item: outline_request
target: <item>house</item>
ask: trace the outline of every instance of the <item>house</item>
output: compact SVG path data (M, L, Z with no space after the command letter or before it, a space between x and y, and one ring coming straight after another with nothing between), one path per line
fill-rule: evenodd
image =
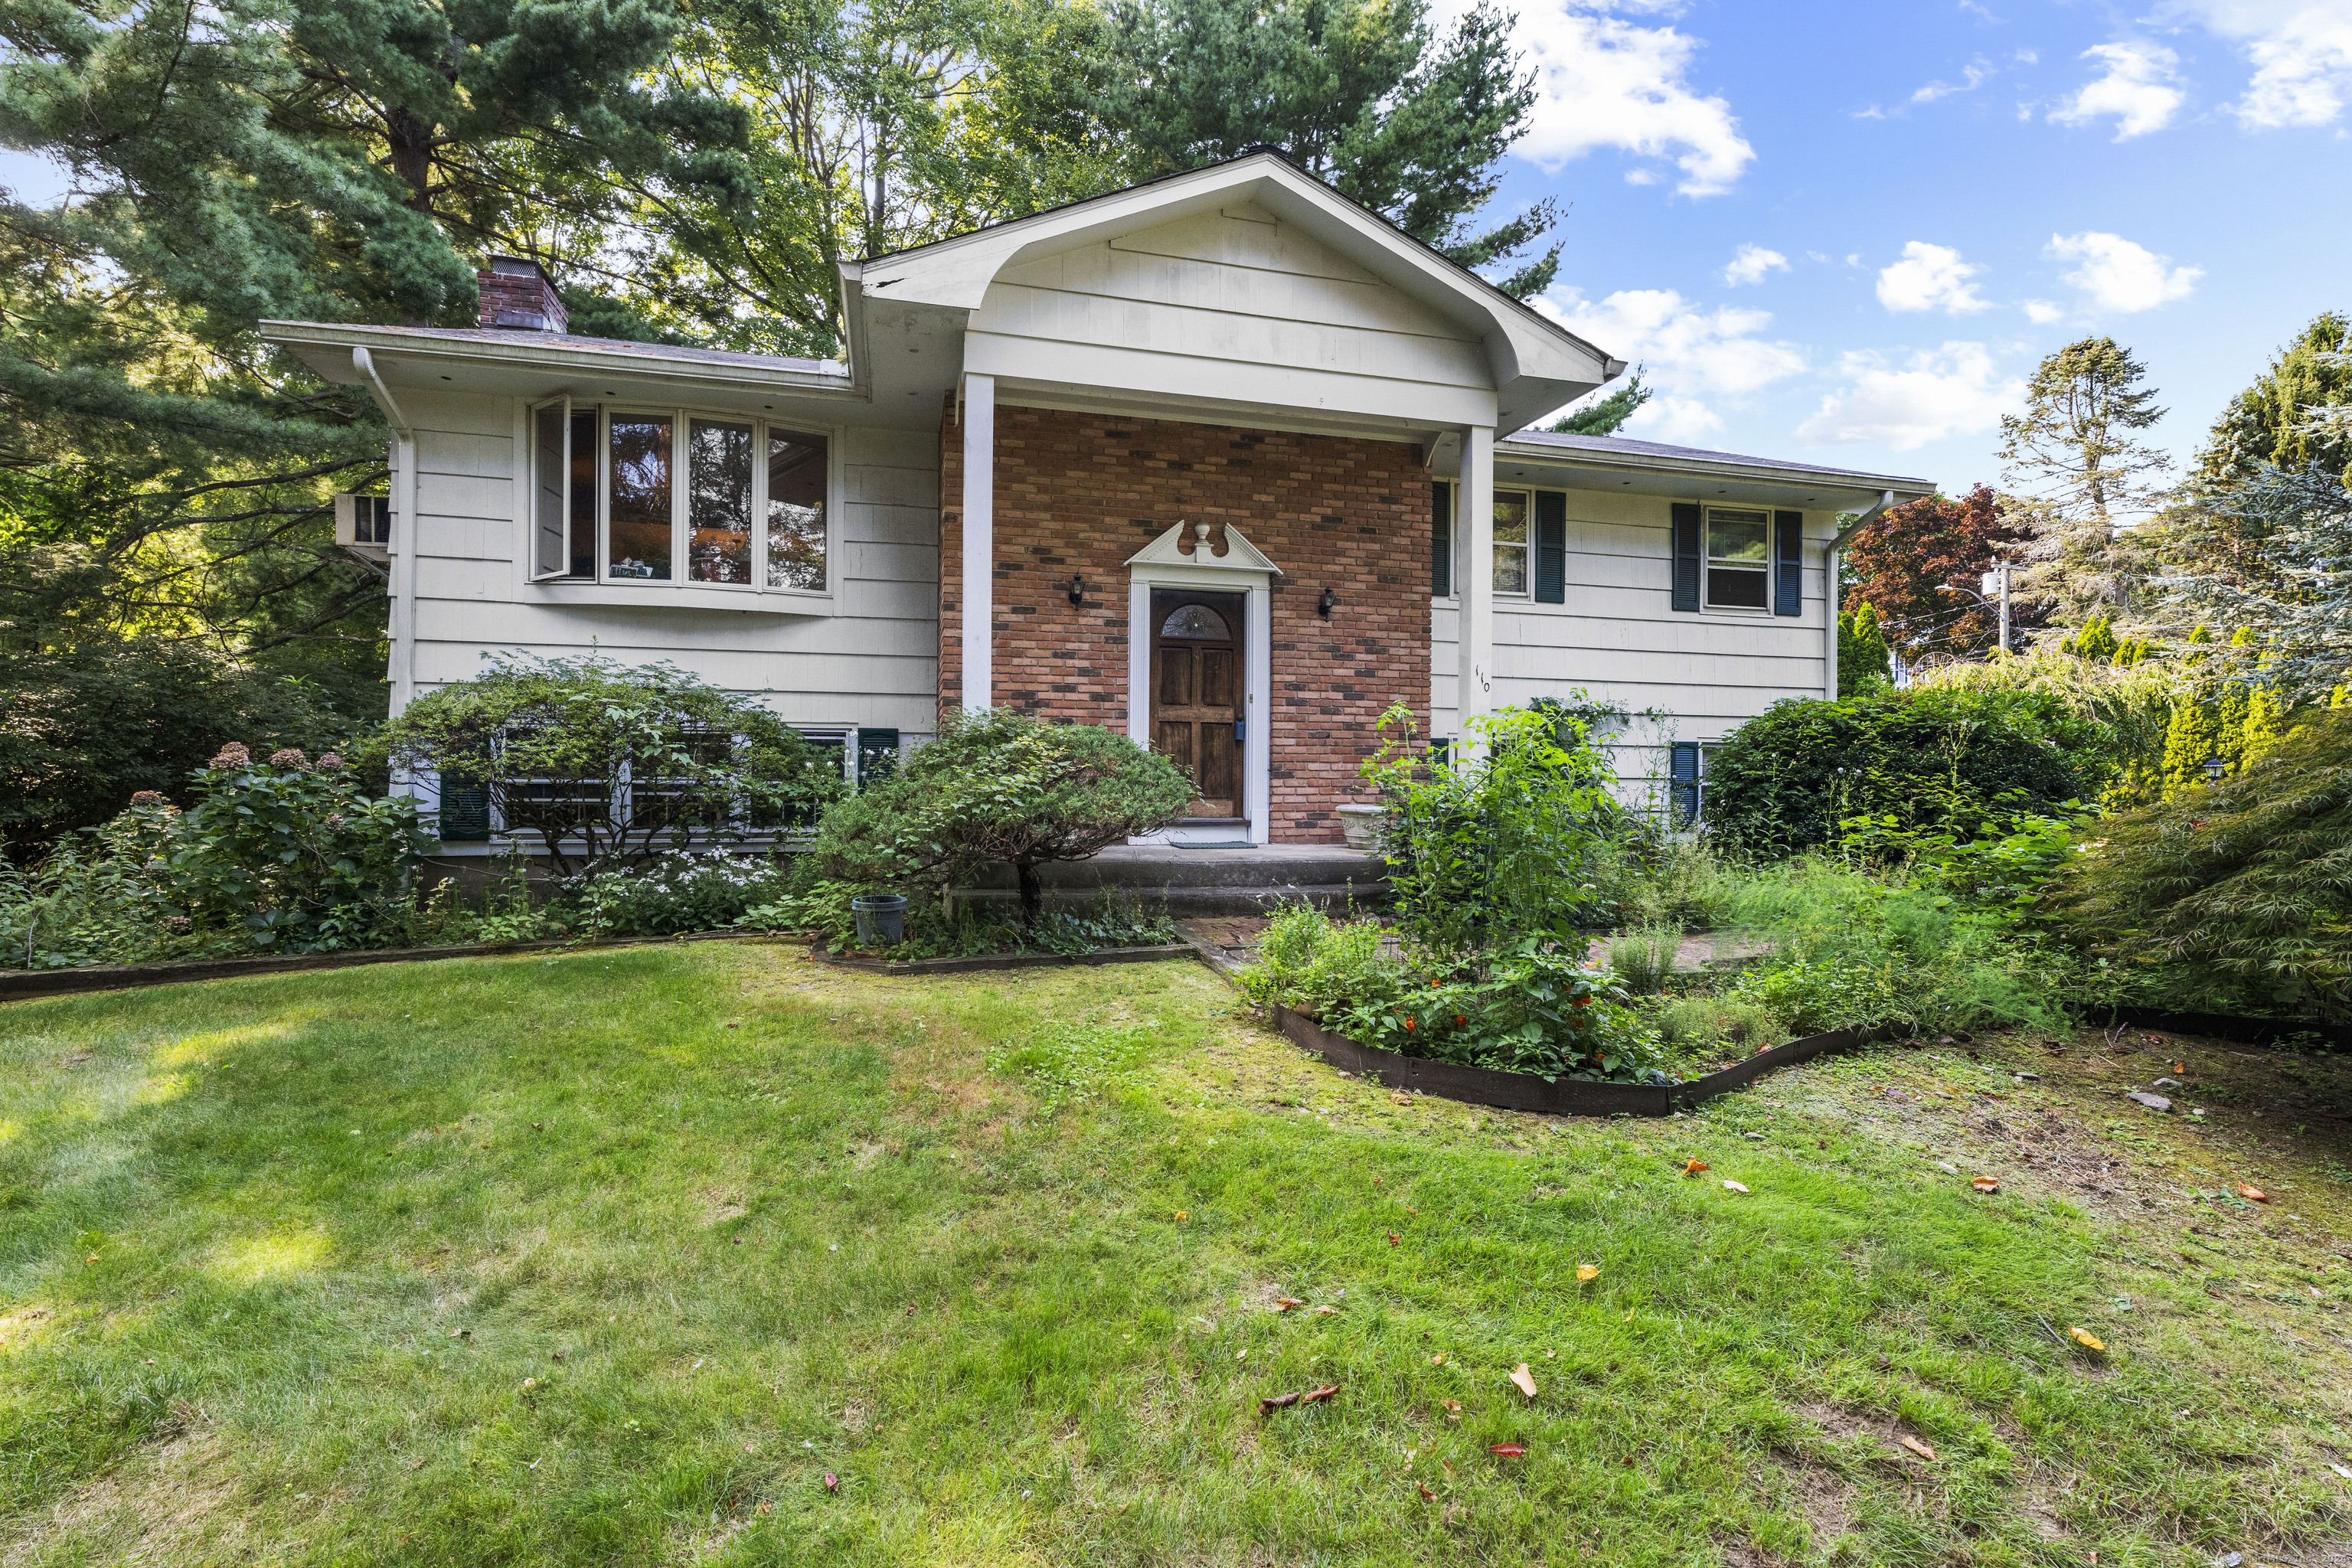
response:
M1382 712L1402 703L1431 736L1454 736L1471 714L1574 690L1660 717L1685 776L1697 749L1780 699L1835 691L1835 636L1825 584L1841 518L1931 492L1927 481L1530 428L1627 366L1269 153L1255 154L841 268L848 342L845 363L573 337L550 280L530 262L494 257L482 276L480 327L458 330L270 322L264 333L332 381L367 387L395 432L391 500L361 523L388 535L394 708L508 649L669 660L766 701L805 733L839 740L850 768L929 736L944 707L995 705L1120 728L1190 770L1200 797L1175 840L1330 844ZM1655 771L1625 737L1621 773Z

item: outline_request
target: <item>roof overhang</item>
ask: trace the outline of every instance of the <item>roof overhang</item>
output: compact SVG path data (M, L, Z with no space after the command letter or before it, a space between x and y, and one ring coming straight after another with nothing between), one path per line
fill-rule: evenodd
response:
M1935 483L1925 479L1761 461L1729 454L1564 447L1530 441L1500 441L1494 449L1494 469L1497 484L1515 480L1575 489L1848 511L1869 508L1891 491L1896 504L1937 493Z

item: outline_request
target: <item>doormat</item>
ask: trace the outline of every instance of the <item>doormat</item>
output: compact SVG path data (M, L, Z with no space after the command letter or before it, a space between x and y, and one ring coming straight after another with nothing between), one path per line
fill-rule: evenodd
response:
M1221 849L1249 848L1254 847L1247 839L1234 839L1215 841L1176 841L1172 847L1187 849Z

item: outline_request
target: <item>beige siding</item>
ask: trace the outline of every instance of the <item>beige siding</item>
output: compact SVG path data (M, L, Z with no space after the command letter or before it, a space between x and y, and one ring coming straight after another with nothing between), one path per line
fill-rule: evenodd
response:
M839 579L834 602L817 614L773 614L593 603L548 603L529 587L521 552L529 533L518 511L517 404L504 397L415 394L403 399L419 432L416 552L399 566L413 573L416 595L415 676L420 691L471 676L486 653L511 650L551 656L597 652L624 662L671 661L728 689L758 695L790 721L812 726L880 725L928 735L936 715L939 472L936 433L851 429L842 437L844 497L835 535Z
M1630 782L1664 771L1655 748L1672 741L1714 742L1780 700L1820 697L1825 681L1823 545L1834 531L1832 513L1806 512L1802 614L1795 616L1724 610L1676 613L1670 608L1670 499L1570 490L1567 494L1567 602L1555 605L1497 595L1494 644L1495 700L1499 707L1547 696L1568 700L1576 689L1643 715L1617 738L1619 773ZM1457 733L1455 613L1451 598L1432 601L1433 731L1442 735Z

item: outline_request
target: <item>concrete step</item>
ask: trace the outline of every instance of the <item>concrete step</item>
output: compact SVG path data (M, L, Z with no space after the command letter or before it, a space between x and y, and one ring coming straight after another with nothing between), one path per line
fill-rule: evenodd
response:
M1334 846L1277 846L1247 848L1193 849L1167 846L1118 846L1085 861L1055 863L1038 869L1047 907L1077 908L1095 902L1108 891L1181 917L1260 915L1285 902L1308 901L1328 907L1372 909L1385 906L1390 895L1385 864L1377 855ZM997 905L1017 900L1016 880L1010 866L997 866L982 876L971 889L958 891L957 901Z

